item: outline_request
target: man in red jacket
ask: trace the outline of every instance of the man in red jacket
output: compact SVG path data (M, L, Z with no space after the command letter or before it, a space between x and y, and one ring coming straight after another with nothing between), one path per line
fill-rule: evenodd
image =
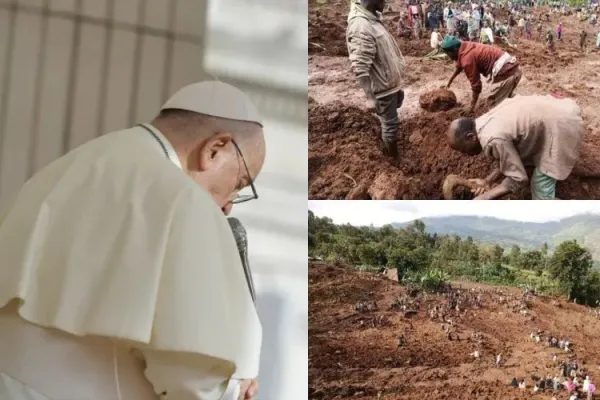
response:
M473 96L469 111L473 111L479 98L482 88L481 75L487 78L488 82L494 85L490 94L487 99L488 105L493 108L506 98L513 97L516 88L521 79L522 75L519 65L515 57L494 46L471 42L461 41L454 36L447 35L442 42L441 48L451 59L456 61L456 68L446 87L449 89L454 79L463 71L471 83Z

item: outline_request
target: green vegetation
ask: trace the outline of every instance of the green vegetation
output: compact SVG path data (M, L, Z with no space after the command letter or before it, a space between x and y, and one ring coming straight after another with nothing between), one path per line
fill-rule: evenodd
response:
M549 255L549 246L545 242L537 249L524 250L517 243L505 248L500 244L479 243L470 236L463 238L457 235L428 233L424 222L417 220L401 228L387 225L380 228L345 225L336 225L328 218L318 218L309 210L309 227L308 238L310 255L320 257L328 261L339 261L353 265L362 270L376 270L382 267L396 268L400 282L417 284L429 290L439 290L452 278L461 278L476 282L527 287L549 294L561 294L581 304L596 305L600 302L600 271L592 269L593 262L590 252L574 240L566 240L556 246L553 254Z
M561 243L568 240L576 240L590 251L594 260L599 264L600 258L600 215L592 214L585 214L571 217L558 221L553 221L544 223L502 220L490 217L456 216L426 218L422 220L428 226L428 232L441 235L448 234L457 234L462 237L472 236L478 242L499 244L508 250L512 244L518 244L522 250L539 250L545 242L551 252ZM395 227L403 228L409 224L391 223Z
M588 1L586 0L567 0L567 4L572 7L578 8L583 7L588 4Z

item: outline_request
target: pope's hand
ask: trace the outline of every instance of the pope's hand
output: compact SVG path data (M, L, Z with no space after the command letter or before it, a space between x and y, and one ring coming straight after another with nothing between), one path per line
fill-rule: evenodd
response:
M240 385L240 395L238 400L252 400L256 395L258 391L258 381L254 379L250 380L243 380Z

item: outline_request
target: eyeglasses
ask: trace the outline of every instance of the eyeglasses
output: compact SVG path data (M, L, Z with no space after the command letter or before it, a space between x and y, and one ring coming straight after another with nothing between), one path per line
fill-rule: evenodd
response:
M232 141L242 161L249 180L249 184L252 191L251 195L238 194L236 198L231 201L232 204L238 204L252 200L257 199L258 195L253 181L243 155L237 143L233 139Z

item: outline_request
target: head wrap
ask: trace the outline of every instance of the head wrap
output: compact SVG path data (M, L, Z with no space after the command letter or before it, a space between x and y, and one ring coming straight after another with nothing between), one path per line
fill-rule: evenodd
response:
M452 35L446 35L443 40L441 44L441 48L444 50L456 50L460 47L461 43L461 41L456 37Z

